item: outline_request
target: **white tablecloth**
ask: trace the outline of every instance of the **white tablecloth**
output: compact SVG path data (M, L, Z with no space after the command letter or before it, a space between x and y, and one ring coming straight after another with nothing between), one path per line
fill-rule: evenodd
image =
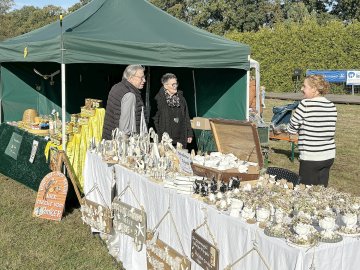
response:
M173 190L166 189L159 184L153 182L145 177L119 165L114 165L115 169L117 193L121 192L129 183L139 201L145 208L147 215L147 223L148 229L153 229L169 208L174 218L179 235L186 255L190 258L191 238L191 232L204 221L204 212L202 208L206 209L210 229L215 237L220 252L219 263L219 269L222 269L239 258L253 247L253 240L255 240L262 255L273 270L283 269L288 270L308 270L313 260L316 270L343 270L360 269L360 240L346 237L342 242L333 244L322 243L318 246L309 250L302 248L289 247L284 240L267 236L255 225L250 225L237 218L229 216L218 211L214 208L190 196L178 194ZM107 203L111 201L111 177L113 168L102 161L97 155L88 152L84 172L84 188L85 192L91 189L94 183L105 183L101 189ZM127 236L120 234L116 236L116 244L119 249L118 258L127 270L139 270L146 269L146 247L144 246L142 251L138 252L134 249L132 239ZM168 215L159 227L159 238L166 243L181 253L181 246L176 237L176 231ZM233 269L267 269L257 253L253 251L243 260L234 266ZM139 209L139 207L131 192L127 191L121 200ZM210 242L211 238L203 227L197 232ZM103 200L94 192L90 199L104 205ZM196 263L192 261L191 269L201 269Z

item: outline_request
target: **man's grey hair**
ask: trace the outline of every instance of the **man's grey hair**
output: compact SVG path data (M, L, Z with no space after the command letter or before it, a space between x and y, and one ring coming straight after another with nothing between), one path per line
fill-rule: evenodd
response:
M171 73L167 73L163 75L161 79L161 83L164 84L171 79L177 79L176 75L175 75Z
M138 70L143 70L144 72L145 68L141 65L131 65L127 66L123 73L123 78L127 79L128 81L130 78L130 77L135 75Z

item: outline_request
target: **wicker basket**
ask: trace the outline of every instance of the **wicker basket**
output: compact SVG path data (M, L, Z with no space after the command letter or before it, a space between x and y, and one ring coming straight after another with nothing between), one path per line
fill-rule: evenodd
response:
M22 121L23 123L28 125L34 123L35 121L35 117L39 116L38 115L37 111L34 109L28 109L24 111Z

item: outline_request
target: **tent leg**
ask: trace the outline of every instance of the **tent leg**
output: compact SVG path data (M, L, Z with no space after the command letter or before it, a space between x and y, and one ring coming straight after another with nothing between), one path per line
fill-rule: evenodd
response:
M65 64L61 64L61 88L62 92L61 97L62 95L62 147L66 154L66 100L65 81L66 83L65 76Z

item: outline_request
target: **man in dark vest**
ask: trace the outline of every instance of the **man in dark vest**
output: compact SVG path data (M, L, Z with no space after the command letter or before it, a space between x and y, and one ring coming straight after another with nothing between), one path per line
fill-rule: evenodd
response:
M139 133L142 110L144 105L141 96L140 89L143 89L145 81L144 67L140 65L128 65L124 71L122 81L114 85L110 91L108 97L104 122L102 138L108 140L112 139L111 138L112 131L116 128L128 135L135 133Z

